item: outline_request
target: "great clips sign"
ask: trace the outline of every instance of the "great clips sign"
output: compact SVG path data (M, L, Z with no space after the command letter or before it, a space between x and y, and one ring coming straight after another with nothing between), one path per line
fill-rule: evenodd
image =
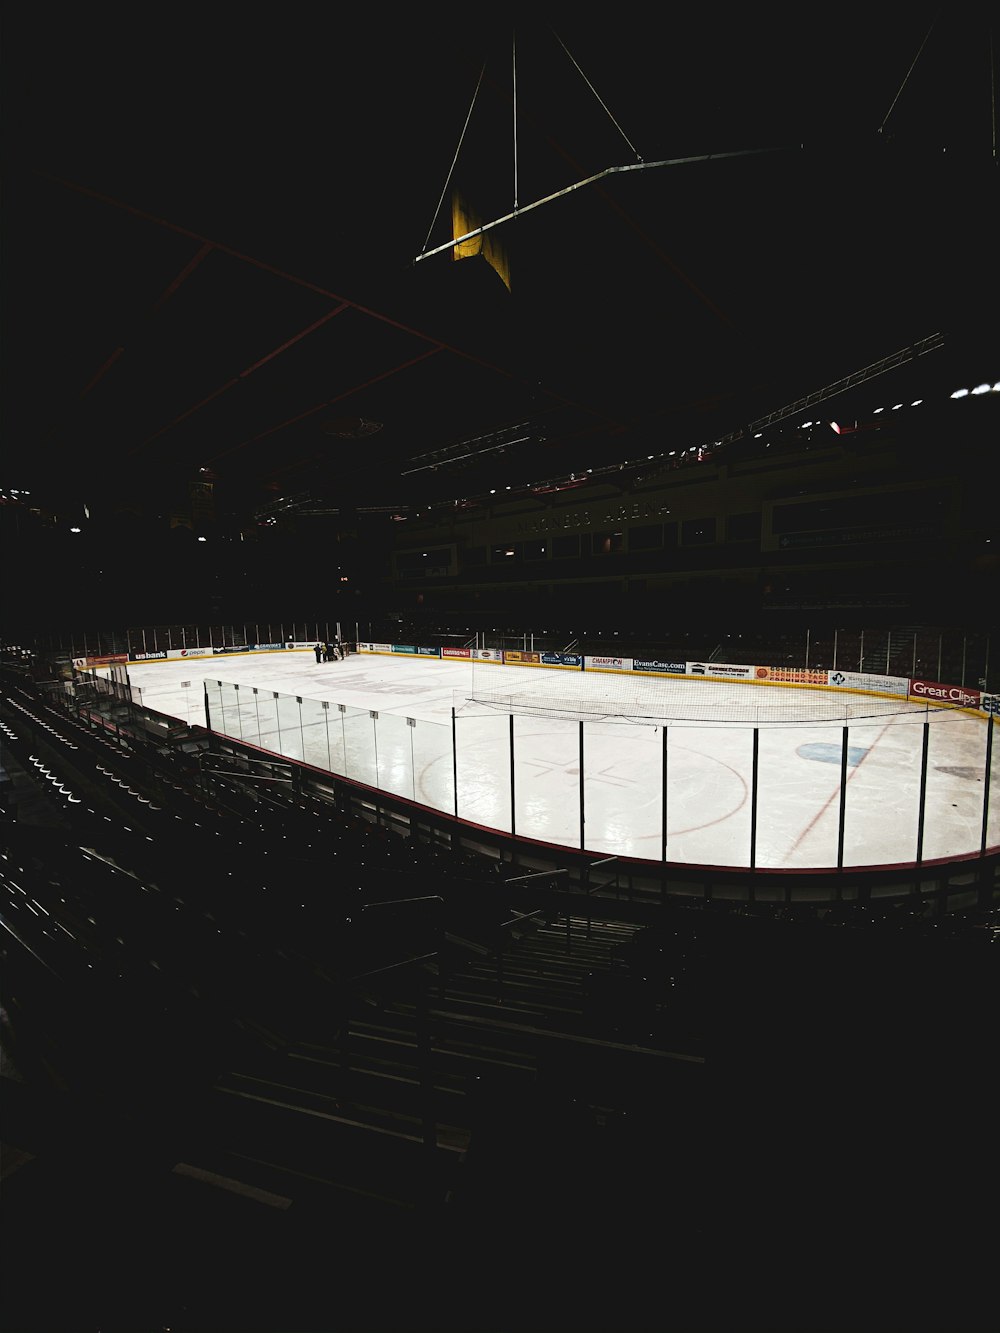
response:
M912 680L910 684L910 696L935 703L957 707L976 708L980 706L980 690L924 680Z

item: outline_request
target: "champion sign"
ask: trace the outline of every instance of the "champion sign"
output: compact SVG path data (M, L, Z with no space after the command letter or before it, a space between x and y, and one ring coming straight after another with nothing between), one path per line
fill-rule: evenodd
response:
M959 707L979 708L981 695L979 689L969 689L965 687L921 680L912 680L910 687L910 696Z

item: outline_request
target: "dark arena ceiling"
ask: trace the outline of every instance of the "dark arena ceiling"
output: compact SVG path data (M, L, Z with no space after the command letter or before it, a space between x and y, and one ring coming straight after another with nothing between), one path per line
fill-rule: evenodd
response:
M996 50L980 7L897 4L803 11L776 6L655 17L644 5L498 22L481 11L471 18L293 4L267 14L232 5L141 11L121 6L9 10L4 23L4 484L49 496L156 507L171 489L208 475L235 514L251 517L286 494L306 513L447 503L497 486L539 484L720 438L789 401L935 334L936 349L893 374L919 395L933 380L938 392L996 370ZM450 240L452 186L486 222L519 211L489 233L509 259L510 290L482 256L455 263L450 249L413 261Z

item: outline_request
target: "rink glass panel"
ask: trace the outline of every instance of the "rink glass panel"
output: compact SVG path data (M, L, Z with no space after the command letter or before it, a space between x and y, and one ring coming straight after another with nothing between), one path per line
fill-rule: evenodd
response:
M457 818L505 832L511 829L510 770L510 720L508 715L490 712L483 714L463 714L457 717L455 725L458 796Z
M746 725L697 725L668 726L667 743L667 831L666 860L671 862L749 867L751 840L751 774L753 747L753 727Z
M280 741L278 717L278 699L274 692L259 688L254 698L257 714L258 744L262 748L275 753L280 753Z
M242 739L242 730L239 717L240 702L238 689L235 685L224 682L219 682L219 720L217 724L219 730L225 735L238 740Z
M606 722L585 722L583 726L584 844L588 850L607 856L617 854L653 859L661 857L663 820L662 779L662 730L659 726ZM577 826L576 837L579 846L579 811L570 810ZM580 762L577 755L570 771Z
M300 703L300 718L305 762L315 767L330 771L331 763L328 723L330 718L330 705L322 701L303 697Z
M454 809L454 794L451 725L417 718L415 726L410 730L414 792L414 798L417 802L451 814Z
M379 790L412 800L414 795L413 752L412 735L414 728L410 726L405 716L380 711L374 721L375 785Z
M377 788L377 768L375 720L372 715L373 710L348 708L342 715L342 726L344 775L352 780L373 788Z
M908 713L869 721L853 720L848 729L848 766L844 822L844 866L857 866L913 862L917 854L923 713Z
M792 724L759 727L758 754L756 864L760 868L789 869L837 866L843 743L843 722L800 725ZM849 757L858 758L850 746Z
M928 728L928 755L926 789L926 811L923 842L923 860L945 858L979 849L982 833L983 805L986 788L986 754L989 725L977 717L956 713L936 715ZM997 738L994 734L990 768L990 811L994 816L994 846L996 841L995 825Z
M514 720L514 829L517 836L536 839L570 847L580 848L580 791L579 722L572 720L515 715ZM509 735L506 774L509 788Z

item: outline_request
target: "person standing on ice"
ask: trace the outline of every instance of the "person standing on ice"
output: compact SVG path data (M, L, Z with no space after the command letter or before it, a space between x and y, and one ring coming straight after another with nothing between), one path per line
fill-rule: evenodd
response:
M317 642L314 647L315 659L317 664L320 664L322 659L322 645Z

